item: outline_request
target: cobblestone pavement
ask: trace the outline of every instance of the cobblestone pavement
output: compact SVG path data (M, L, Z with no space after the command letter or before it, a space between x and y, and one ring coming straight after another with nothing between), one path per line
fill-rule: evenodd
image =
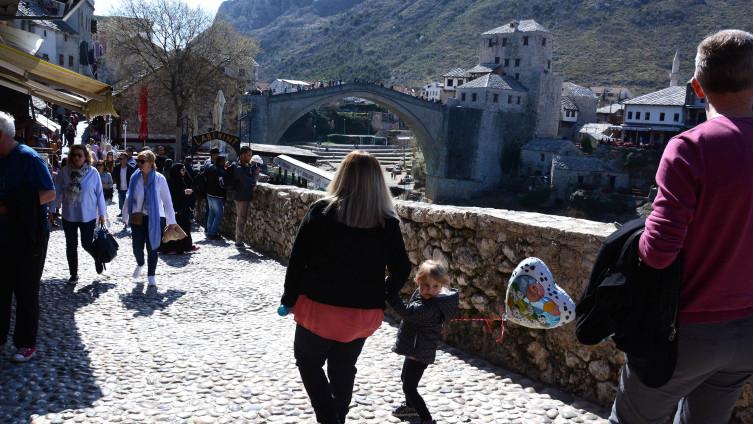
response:
M0 349L0 423L55 423L66 422L125 423L166 422L191 423L313 423L313 413L295 367L292 352L294 324L290 317L280 318L275 314L286 267L251 250L237 250L229 241L206 241L198 230L193 233L200 250L188 256L161 256L157 273L158 289L146 288L144 281L133 282L130 276L135 264L128 235L120 223L112 224L120 243L119 255L104 276L96 276L91 258L80 249L81 282L73 289L64 284L68 277L63 233L59 230L52 232L40 296L42 309L37 356L29 364L13 365L6 360L12 348ZM436 365L429 367L419 389L439 423L473 423L604 422L605 410L491 365L451 347L439 351ZM390 413L402 400L400 378L401 358L389 351L397 330L393 324L386 323L367 341L359 361L353 402L348 423L400 423ZM110 206L111 217L115 215L115 206Z

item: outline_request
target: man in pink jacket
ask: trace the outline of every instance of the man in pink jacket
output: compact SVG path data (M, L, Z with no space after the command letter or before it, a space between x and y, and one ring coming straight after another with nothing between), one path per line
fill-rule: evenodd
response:
M629 362L623 367L619 388L610 419L611 423L660 423L675 412L675 423L727 423L747 378L753 374L753 35L744 31L726 30L707 37L698 46L693 88L698 96L705 99L708 121L671 139L663 154L656 177L658 192L640 242L640 256L647 265L659 269L667 267L681 254L683 262L683 285L680 298L678 359L673 377L661 388L647 388L631 370Z

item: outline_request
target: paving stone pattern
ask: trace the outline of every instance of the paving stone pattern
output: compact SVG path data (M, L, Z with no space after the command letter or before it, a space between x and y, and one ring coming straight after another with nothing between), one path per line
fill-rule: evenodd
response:
M237 250L230 241L206 241L197 227L193 238L202 249L187 256L161 256L157 272L158 288L146 288L144 279L134 283L130 277L135 264L128 235L117 222L112 226L120 245L119 255L103 276L96 276L92 260L80 249L81 282L74 288L65 285L68 275L62 230L52 232L40 296L42 308L37 356L29 364L15 365L6 360L12 352L10 344L0 351L0 423L149 423L314 423L313 413L294 364L292 349L294 323L291 317L281 318L275 315L286 267L249 249ZM434 365L428 368L419 390L439 423L605 423L606 410L492 365L456 349L443 346ZM400 377L402 358L389 351L396 334L396 324L387 322L367 341L359 361L353 403L347 421L355 423L400 423L390 412L402 401ZM110 215L115 217L116 209L110 205Z

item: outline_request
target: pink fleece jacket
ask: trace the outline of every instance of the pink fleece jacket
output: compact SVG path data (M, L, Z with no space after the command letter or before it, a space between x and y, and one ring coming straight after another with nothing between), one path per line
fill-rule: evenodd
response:
M646 222L646 229L640 240L640 256L650 266L661 269L667 267L681 254L684 261L680 311L680 324L720 322L729 321L753 315L753 118L736 118L717 117L671 139L663 154L656 176L658 193L653 205L653 210Z

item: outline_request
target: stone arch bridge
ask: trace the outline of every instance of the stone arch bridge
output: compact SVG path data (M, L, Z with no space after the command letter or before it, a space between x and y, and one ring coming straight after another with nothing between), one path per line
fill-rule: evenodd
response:
M503 128L500 120L488 115L499 115L500 113L467 108L450 107L437 103L424 101L380 85L361 83L354 83L278 95L251 95L246 98L250 106L251 140L256 143L277 144L287 129L301 117L318 107L346 97L357 97L372 101L386 108L401 118L414 133L425 158L427 170L427 193L436 203L468 196L493 187L500 182L501 174L499 166L502 152ZM484 123L493 123L490 128Z

